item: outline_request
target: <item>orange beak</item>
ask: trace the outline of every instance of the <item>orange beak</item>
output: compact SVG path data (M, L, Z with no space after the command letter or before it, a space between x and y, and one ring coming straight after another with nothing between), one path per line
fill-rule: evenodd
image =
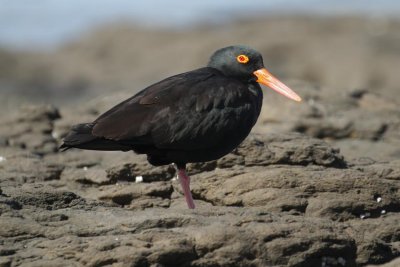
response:
M267 86L281 94L295 101L301 102L301 97L284 84L281 82L271 74L264 68L258 70L253 73L257 78L257 82Z

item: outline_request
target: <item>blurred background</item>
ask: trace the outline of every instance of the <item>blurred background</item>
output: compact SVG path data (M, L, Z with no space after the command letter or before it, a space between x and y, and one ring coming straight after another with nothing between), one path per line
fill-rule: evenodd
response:
M302 105L294 105L265 89L265 107L255 132L261 133L289 131L298 131L333 142L350 156L373 155L385 159L400 157L399 117L400 67L400 2L396 0L331 0L327 1L305 0L249 0L193 1L173 0L169 1L89 0L84 1L70 0L15 1L0 0L0 109L3 117L29 104L51 103L60 108L66 129L71 124L90 119L150 84L171 75L204 66L212 52L221 47L233 44L247 44L263 53L266 67L306 99Z

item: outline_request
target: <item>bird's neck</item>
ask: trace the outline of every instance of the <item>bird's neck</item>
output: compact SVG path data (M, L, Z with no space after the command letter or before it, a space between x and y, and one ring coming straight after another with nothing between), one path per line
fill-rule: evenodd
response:
M240 76L242 75L238 75L235 73L233 73L226 69L219 67L214 67L209 64L207 67L211 68L218 71L219 72L223 75L230 78L233 78L242 82L248 84L256 82L256 77L250 77L250 78L246 75Z

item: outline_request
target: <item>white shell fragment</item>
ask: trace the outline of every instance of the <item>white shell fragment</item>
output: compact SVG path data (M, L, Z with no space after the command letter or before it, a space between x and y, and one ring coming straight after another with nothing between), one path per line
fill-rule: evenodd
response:
M51 135L54 139L58 139L59 137L59 136L58 132L54 131L53 132L52 130Z
M381 199L383 198L379 197L375 200L379 203L383 200Z
M143 182L143 176L136 176L135 178L135 182L138 183Z
M6 161L6 158L2 156L0 156L0 162Z
M85 165L83 168L84 171L87 171L88 169L87 165L86 167Z
M382 209L381 214L386 214L386 210L383 210Z
M361 213L360 218L363 219L370 217L370 213L368 212L364 214L362 214Z

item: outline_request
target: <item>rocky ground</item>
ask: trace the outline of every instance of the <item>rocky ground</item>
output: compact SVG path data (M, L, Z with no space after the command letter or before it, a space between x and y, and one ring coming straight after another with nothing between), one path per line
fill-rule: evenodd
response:
M390 160L375 160L369 156L349 159L326 142L309 136L328 137L359 136L359 140L377 140L396 132L390 123L382 133L380 124L371 120L372 127L349 119L350 126L341 128L341 123L329 125L329 118L312 116L301 120L282 119L271 126L277 132L265 134L254 133L236 150L218 161L191 165L193 193L198 208L194 211L188 210L183 198L172 166L151 167L142 156L113 152L106 153L72 150L62 153L57 152L58 143L73 120L92 119L102 107L99 103L80 110L70 110L62 112L51 106L29 106L3 120L1 129L0 196L1 227L0 266L264 266L359 266L383 263L400 256L400 161L394 157ZM296 108L314 110L304 93L306 102ZM305 133L283 133L290 126ZM388 159L392 152L399 153L399 146L386 150ZM254 132L265 132L263 119ZM304 112L297 112L297 117L304 117ZM358 107L359 114L367 114Z
M84 103L77 101L64 105L26 105L19 108L11 105L4 107L0 122L0 266L252 266L366 266L372 265L400 267L400 229L400 101L394 81L397 77L381 80L371 87L344 86L340 88L329 83L330 79L319 74L310 81L307 75L284 80L305 99L301 104L289 102L274 93L266 92L263 110L257 125L243 144L230 154L214 162L190 165L193 195L198 208L188 211L172 166L151 167L143 156L119 152L98 152L71 150L59 154L57 147L71 124L90 120L133 93L124 90L111 93ZM344 22L335 22L331 28L340 36L352 27L338 27ZM394 55L395 48L382 41L388 48L381 53ZM238 31L243 33L245 27L258 25L262 22L247 22ZM98 75L112 84L115 77ZM364 71L355 70L358 79L363 80ZM294 47L285 47L286 51L294 51ZM284 50L276 54L282 59ZM87 46L87 39L78 50ZM45 83L49 89L55 83ZM103 46L105 52L112 45ZM97 39L93 46L102 44ZM382 35L370 35L379 39Z

